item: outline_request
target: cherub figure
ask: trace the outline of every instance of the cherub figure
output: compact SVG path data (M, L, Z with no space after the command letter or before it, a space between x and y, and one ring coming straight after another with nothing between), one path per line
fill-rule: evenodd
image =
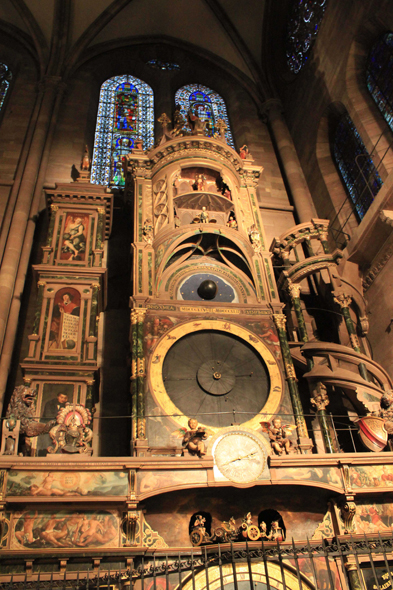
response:
M204 441L208 436L206 432L202 427L198 426L198 420L190 418L188 424L190 430L186 431L183 437L182 445L184 449L187 449L190 455L196 455L200 458L206 454L205 449Z
M274 452L278 455L297 453L297 446L288 438L292 431L297 428L295 425L282 425L281 418L278 417L273 419L272 424L269 422L261 422L262 430L268 433L271 445Z
M267 531L267 526L265 521L261 521L260 525L259 526L261 533L261 538L266 539L268 538Z

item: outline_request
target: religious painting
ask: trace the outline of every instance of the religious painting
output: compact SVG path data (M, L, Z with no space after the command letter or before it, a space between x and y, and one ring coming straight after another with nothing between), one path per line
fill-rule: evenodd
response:
M37 408L37 413L40 417L40 421L46 423L52 420L56 420L58 412L68 403L74 403L74 383L44 383L42 390L40 408ZM47 448L53 444L49 434L43 434L36 438L37 452L37 456L47 456Z
M313 481L314 482L322 483L341 488L343 485L340 470L335 467L308 467L275 468L275 476L277 480Z
M114 471L110 472L102 471L58 471L54 472L40 471L26 471L12 470L8 473L6 495L10 496L62 497L95 496L105 497L116 496L126 496L128 492L128 473L125 471Z
M14 513L11 528L11 549L24 551L29 549L103 547L118 547L120 543L119 516L115 511L103 510L85 510L81 511L71 510L62 510L58 511L52 510L39 511L35 509Z
M165 317L157 317L148 316L144 328L144 343L145 353L155 346L159 338L173 327L177 320L173 318Z
M257 322L249 322L245 324L245 327L252 331L259 337L263 339L265 343L270 347L274 355L277 359L281 359L281 353L280 342L275 329L273 322L267 318L265 318Z
M64 229L62 237L62 243L60 255L60 260L64 261L83 262L86 260L87 237L89 224L89 215L77 212L73 213L67 213L65 220Z
M70 287L65 287L56 292L50 325L49 344L49 350L58 350L75 351L77 347L79 327L80 305L81 297L79 291Z
M350 469L350 481L351 485L354 489L359 488L391 487L393 486L393 465L385 465L352 466Z
M382 534L387 533L391 534L393 527L393 504L389 503L385 503L381 504L372 502L364 503L357 503L357 507L353 522L354 524L353 529L356 534L380 533Z
M138 493L143 494L157 491L166 488L170 488L183 486L187 486L191 484L207 484L207 472L198 470L183 470L179 473L170 473L160 470L156 470L143 474L141 478L138 478Z

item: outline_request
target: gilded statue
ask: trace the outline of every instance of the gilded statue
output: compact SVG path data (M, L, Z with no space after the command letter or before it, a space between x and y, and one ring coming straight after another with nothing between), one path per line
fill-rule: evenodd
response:
M206 440L208 436L205 430L200 426L198 426L198 420L190 418L188 422L189 430L186 431L183 437L182 445L184 449L187 449L188 453L193 456L197 455L200 458L206 454L204 440Z
M278 417L273 419L272 423L268 422L260 422L263 431L268 433L272 449L274 453L280 456L284 454L292 454L297 453L297 446L288 438L291 434L293 430L297 428L296 425L282 425L281 418Z

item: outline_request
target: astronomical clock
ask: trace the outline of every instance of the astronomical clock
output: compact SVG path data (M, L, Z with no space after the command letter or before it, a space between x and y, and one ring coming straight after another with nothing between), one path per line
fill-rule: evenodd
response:
M293 413L290 393L286 388L286 379L293 368L283 345L284 322L256 196L256 186L263 169L255 164L250 154L243 159L221 139L194 136L191 142L182 137L168 139L147 153L135 148L128 158L126 191L134 203L134 257L131 323L132 372L131 383L133 425L132 446L135 456L173 455L196 460L213 461L213 481L247 486L268 474L267 457L271 451L269 438L262 430L261 423L268 422L276 415ZM203 435L192 445L186 443L191 419Z

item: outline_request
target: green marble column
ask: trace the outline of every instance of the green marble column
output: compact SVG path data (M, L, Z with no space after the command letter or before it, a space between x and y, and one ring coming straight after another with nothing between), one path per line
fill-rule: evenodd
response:
M145 411L144 386L145 374L145 363L143 345L143 336L144 318L146 311L145 309L138 309L131 312L131 335L132 367L131 384L132 406L132 414L133 418L132 431L134 440L138 438L142 439L146 438Z
M346 326L349 336L352 347L356 352L361 353L360 344L357 336L355 327L352 318L351 318L349 306L350 306L352 300L351 296L341 294L335 297L334 296L334 301L340 306L341 310ZM359 372L363 379L369 381L366 365L362 362L358 364Z
M98 224L97 229L96 244L96 248L98 249L102 249L104 240L105 240L105 208L103 207L99 207L98 210Z
M37 282L38 290L36 308L34 320L33 332L32 333L36 335L38 334L41 315L41 311L44 292L45 286L45 282L41 281Z
M351 590L363 590L363 587L360 578L359 573L355 564L347 564L346 567Z
M312 394L311 403L315 406L324 443L326 453L335 453L340 451L335 437L331 419L326 410L326 408L330 401L327 394L326 386L323 383L319 382L312 385Z
M288 342L285 326L286 322L286 317L282 314L274 314L273 317L277 330L281 348L285 369L288 386L290 393L297 429L298 437L303 439L308 438L308 434L302 406L297 385L296 375Z
M300 285L288 281L287 289L289 293L295 312L297 320L301 341L302 342L307 343L309 340L306 326L301 305L300 293L301 289Z
M94 405L93 388L94 384L94 380L90 380L92 381L87 381L86 399L85 404L86 408L88 408L91 412L93 409Z

